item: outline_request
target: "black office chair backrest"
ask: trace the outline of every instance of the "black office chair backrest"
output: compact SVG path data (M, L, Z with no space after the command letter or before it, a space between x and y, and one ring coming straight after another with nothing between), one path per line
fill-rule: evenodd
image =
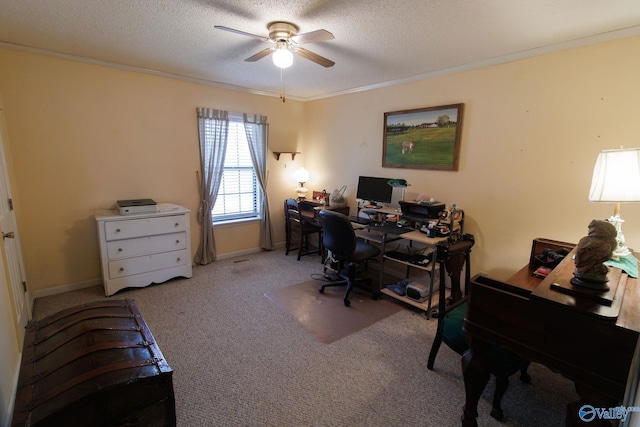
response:
M325 209L319 212L322 226L323 238L323 246L332 252L333 257L340 260L349 260L351 256L354 252L356 247L356 237L352 226L347 216L343 214Z

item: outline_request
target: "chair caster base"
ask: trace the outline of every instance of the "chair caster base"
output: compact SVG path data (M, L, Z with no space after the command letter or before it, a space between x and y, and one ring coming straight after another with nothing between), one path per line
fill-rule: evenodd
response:
M322 286L318 288L319 293L324 293L325 288L326 287Z
M504 422L504 414L502 410L501 409L493 408L491 412L490 413L491 417L500 422Z
M350 300L345 299L344 301L344 305L347 307L349 307L351 303Z
M478 424L476 419L474 418L468 418L463 415L461 418L462 427L478 427Z

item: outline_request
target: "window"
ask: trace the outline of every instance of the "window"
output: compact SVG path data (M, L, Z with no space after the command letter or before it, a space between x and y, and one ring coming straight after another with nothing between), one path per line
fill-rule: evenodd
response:
M261 192L251 158L244 125L241 118L229 117L229 123L228 138L222 178L215 204L212 210L213 221L217 222L242 219L260 218Z

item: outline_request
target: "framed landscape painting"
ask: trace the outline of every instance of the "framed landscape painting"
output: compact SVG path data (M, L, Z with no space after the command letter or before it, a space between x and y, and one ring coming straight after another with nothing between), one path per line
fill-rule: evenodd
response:
M384 113L384 129L382 166L396 168L427 169L457 171L458 163L464 103Z

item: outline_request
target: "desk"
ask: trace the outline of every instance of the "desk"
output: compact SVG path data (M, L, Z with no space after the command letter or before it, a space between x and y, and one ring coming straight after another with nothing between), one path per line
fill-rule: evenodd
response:
M338 207L334 206L327 206L321 203L308 200L302 200L298 202L299 209L302 219L308 220L317 224L319 224L319 211L326 209L338 212L348 216L349 214L349 207L347 206Z
M623 401L629 369L640 332L640 313L637 308L640 303L640 289L638 281L610 266L610 281L617 280L616 298L621 302L615 317L596 309L592 298L579 294L558 296L553 283L562 284L571 277L575 266L573 251L543 280L530 280L522 270L506 283L478 275L470 283L468 310L464 325L470 341L470 351L462 357L466 396L463 425L476 427L477 403L489 377L489 355L492 344L497 344L531 361L543 364L574 382L581 401L569 404L567 408L567 426L584 425L578 417L578 410L585 402L596 408L613 408ZM609 425L597 423L597 419L587 425Z
M379 291L388 296L408 304L425 311L427 318L429 318L432 305L432 298L428 298L425 302L421 302L399 295L383 286L384 266L386 261L392 261L406 266L406 273L405 277L408 277L410 268L415 268L429 273L431 277L437 277L437 270L436 263L432 262L424 266L407 261L396 256L391 252L387 252L386 247L387 243L404 239L409 241L411 247L414 241L425 245L424 251L432 253L437 243L448 238L446 237L429 237L425 234L417 230L399 227L393 225L389 225L380 227L373 225L364 225L354 231L358 238L380 244L381 248L381 253L379 283ZM461 292L457 289L457 296Z

